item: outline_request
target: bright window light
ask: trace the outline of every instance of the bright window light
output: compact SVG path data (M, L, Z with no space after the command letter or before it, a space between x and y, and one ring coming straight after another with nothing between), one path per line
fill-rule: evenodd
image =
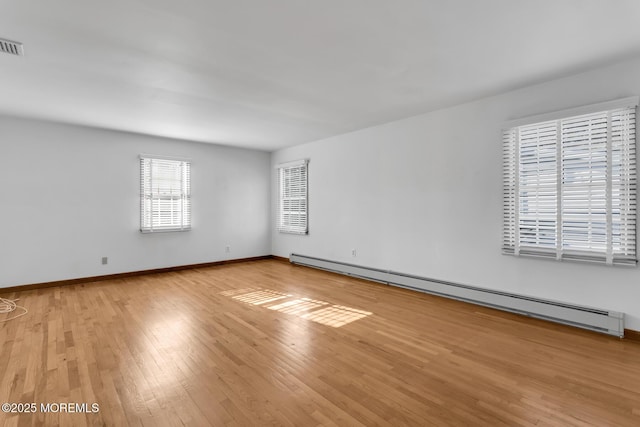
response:
M140 156L140 184L141 188L140 199L140 230L145 233L163 231L185 231L191 229L191 183L190 179L191 165L189 161L156 158Z
M503 134L503 253L514 255L526 255L614 264L636 265L636 172L635 123L637 98L592 107L595 111L509 127Z

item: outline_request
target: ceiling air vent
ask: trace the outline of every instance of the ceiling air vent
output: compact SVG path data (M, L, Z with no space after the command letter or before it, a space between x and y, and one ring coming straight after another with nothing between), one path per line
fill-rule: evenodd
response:
M23 56L24 52L22 43L20 43L0 38L0 52L21 56Z

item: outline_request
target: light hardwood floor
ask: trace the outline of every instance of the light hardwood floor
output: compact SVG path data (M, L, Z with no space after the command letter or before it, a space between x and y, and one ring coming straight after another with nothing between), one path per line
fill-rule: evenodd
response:
M269 260L0 295L19 298L30 314L0 325L0 403L99 403L99 413L70 413L0 414L0 426L46 425L177 426L238 425L348 426L355 425L619 426L640 426L640 344L441 298Z

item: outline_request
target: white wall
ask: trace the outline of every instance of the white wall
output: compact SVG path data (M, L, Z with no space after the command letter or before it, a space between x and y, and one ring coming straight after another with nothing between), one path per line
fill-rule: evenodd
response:
M505 256L501 254L502 200L501 128L504 121L527 116L640 94L640 58L634 60L423 115L275 152L272 156L272 165L302 158L309 158L310 218L310 235L302 236L272 233L272 250L275 255L287 257L292 252L392 270L465 284L626 312L626 327L640 331L640 270L636 268L613 267ZM272 170L272 212L275 216L276 202L275 171ZM353 248L358 251L355 259L350 255Z
M96 129L5 117L0 117L0 186L1 190L0 221L0 287L19 285L255 256L270 255L269 184L269 153ZM139 157L141 153L192 158L192 181L193 229L188 232L145 234L139 233ZM108 265L101 265L102 256L110 258ZM225 245L231 245L231 253L225 253Z

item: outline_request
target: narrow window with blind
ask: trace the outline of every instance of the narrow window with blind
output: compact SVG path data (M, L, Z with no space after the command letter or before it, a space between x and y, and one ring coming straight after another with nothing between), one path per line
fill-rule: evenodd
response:
M140 184L141 188L140 207L140 232L185 231L191 229L191 195L190 172L191 164L187 161L174 159L156 158L140 156Z
M305 160L304 160L277 165L279 200L277 218L277 229L281 232L299 234L308 234L308 162Z
M635 121L638 98L634 97L531 119L520 120L510 125L503 133L503 254L526 255L563 259L626 265L636 265L636 160Z

